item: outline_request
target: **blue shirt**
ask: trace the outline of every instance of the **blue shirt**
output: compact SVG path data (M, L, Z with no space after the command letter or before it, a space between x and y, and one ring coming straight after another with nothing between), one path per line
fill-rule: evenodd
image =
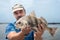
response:
M14 27L15 22L13 23L9 23L7 27L6 28L6 32L5 30L6 35L6 39L8 39L7 36L10 32L14 31L18 33L18 32L22 31L20 29L16 29L15 25ZM26 40L34 40L34 34L33 36L34 32L32 31L23 39Z

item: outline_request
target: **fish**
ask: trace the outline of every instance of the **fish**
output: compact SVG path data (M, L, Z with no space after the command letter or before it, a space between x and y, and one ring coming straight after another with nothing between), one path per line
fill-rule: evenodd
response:
M48 27L48 23L46 19L42 17L38 18L38 16L37 18L34 11L32 11L29 15L21 17L20 19L16 21L15 25L17 29L21 29L25 27L26 26L30 25L31 28L35 33L38 28L38 23L39 25L42 24L44 25L44 30L45 28L44 32L45 30L50 31L48 32L52 35L50 36L54 36L55 33L57 28L54 27L50 28L52 27Z

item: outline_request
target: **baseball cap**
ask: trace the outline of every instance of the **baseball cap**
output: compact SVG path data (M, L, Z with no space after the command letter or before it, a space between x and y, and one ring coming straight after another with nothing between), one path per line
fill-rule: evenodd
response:
M24 6L21 4L15 4L12 8L13 13L14 12L18 10L24 10Z

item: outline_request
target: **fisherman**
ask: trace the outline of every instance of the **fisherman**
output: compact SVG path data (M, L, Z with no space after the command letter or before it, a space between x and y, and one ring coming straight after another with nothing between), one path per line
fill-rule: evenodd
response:
M38 27L37 32L32 31L29 25L22 29L23 30L19 29L16 29L15 25L13 25L17 22L12 22L14 23L10 23L7 25L5 33L6 33L6 39L11 40L42 40L42 37L41 37L44 31L44 25L42 24L39 25L38 23ZM13 14L16 19L16 21L20 18L26 15L26 11L23 5L21 4L15 4L12 8Z

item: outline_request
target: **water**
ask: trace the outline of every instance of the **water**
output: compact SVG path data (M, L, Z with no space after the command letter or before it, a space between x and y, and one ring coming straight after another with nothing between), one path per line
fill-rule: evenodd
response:
M51 25L48 26L51 27L57 27L58 28L53 38L52 36L51 36L48 31L45 31L43 35L42 34L43 40L60 40L60 24L54 24L56 25L51 24ZM8 24L0 24L0 40L6 40L5 37L6 36L5 33L5 29L7 25Z

